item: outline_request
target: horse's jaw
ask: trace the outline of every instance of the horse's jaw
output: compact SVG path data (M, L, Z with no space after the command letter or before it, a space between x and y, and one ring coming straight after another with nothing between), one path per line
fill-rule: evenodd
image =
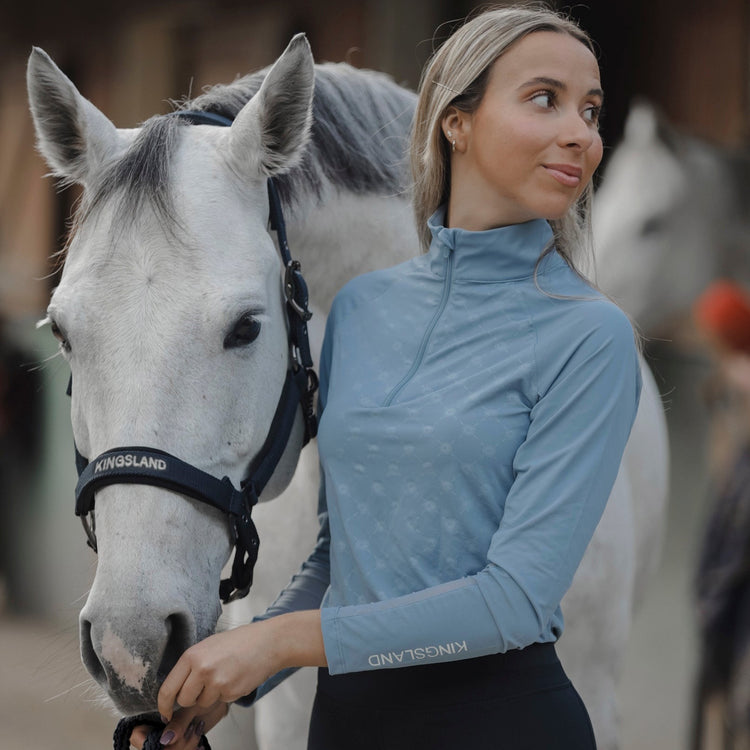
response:
M218 585L222 567L228 556L230 543L226 520L217 513L197 507L186 498L154 488L118 487L104 489L97 498L97 532L100 554L95 580L80 616L81 657L87 670L120 712L128 715L156 710L158 690L163 680L185 649L214 632L221 609L218 594ZM186 537L194 540L192 545L183 544ZM124 515L122 507L128 507L130 512Z

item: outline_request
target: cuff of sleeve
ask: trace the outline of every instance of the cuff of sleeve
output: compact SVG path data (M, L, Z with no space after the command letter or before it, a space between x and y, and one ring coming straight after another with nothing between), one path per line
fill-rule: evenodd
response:
M340 607L325 607L321 609L321 624L325 653L328 666L328 670L330 674L338 674L346 672L345 660L341 648L341 641L338 630L338 616Z
M248 707L254 704L257 697L258 690L257 688L251 692L251 693L236 700L234 704L244 707Z

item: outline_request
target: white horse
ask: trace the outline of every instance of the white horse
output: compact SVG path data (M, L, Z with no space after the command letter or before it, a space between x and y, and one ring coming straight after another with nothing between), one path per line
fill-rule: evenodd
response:
M87 100L41 50L33 51L28 70L30 102L40 149L58 177L84 185L84 197L60 282L47 313L73 375L72 422L78 448L89 457L120 445L150 445L170 452L205 471L238 484L267 433L289 359L278 256L267 227L266 177L276 175L287 210L291 245L307 276L319 331L335 292L353 275L402 260L418 248L407 194L404 155L415 97L382 75L339 65L314 66L307 42L298 36L270 69L210 91L184 107L221 113L234 120L232 127L188 126L177 117L155 117L135 130L119 130ZM95 581L79 618L84 665L122 714L153 710L160 680L184 648L214 631L220 611L217 584L232 547L226 517L202 504L156 486L110 485L95 495L99 555ZM666 491L667 447L660 398L645 367L645 385L634 430L608 507L563 606L568 625L560 646L562 660L589 706L601 749L617 747L616 685L635 601L654 559ZM315 539L316 454L307 447L290 486L301 444L299 423L265 496L278 498L255 509L263 543L250 604L261 612L303 560ZM258 702L256 728L260 748L303 748L314 673L304 670Z
M750 284L750 151L726 149L673 130L647 103L639 103L629 113L623 139L613 153L596 196L595 227L600 283L640 324L646 334L693 345L699 341L692 333L689 313L696 298L715 279L723 277ZM691 601L699 635L692 710L691 748L750 748L750 662L747 645L745 590L742 585L748 521L742 490L745 464L739 464L737 449L743 445L747 427L745 411L724 390L720 409L709 409L710 426L707 432L703 416L691 415L697 429L681 431L680 442L708 440L709 451L722 467L711 467L711 485L725 490L712 501L700 556L691 561L690 573L695 587ZM728 471L739 471L728 485ZM695 408L705 413L706 404L698 403Z
M730 151L675 131L665 123L650 104L640 102L630 110L623 137L611 156L595 198L594 225L597 253L597 281L638 323L645 334L657 336L671 333L690 311L692 303L711 281L722 276L750 282L750 153Z

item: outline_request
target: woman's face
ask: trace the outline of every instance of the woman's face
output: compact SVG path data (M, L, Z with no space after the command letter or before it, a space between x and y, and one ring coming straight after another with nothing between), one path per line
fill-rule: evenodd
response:
M451 165L451 225L456 213L474 214L484 226L465 226L471 229L480 229L532 220L561 218L580 196L601 160L603 146L598 130L598 116L603 97L597 60L586 46L566 33L534 32L519 41L494 63L490 73L486 92L477 110L469 115L450 108L443 121L443 131L450 131L457 142Z

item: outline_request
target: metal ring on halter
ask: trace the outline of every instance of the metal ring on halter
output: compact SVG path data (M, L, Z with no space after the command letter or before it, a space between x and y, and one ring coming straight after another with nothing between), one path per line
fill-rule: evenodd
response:
M93 512L91 512L91 524L88 520L88 514L80 516L81 521L87 537L87 544L92 548L95 553L98 553L95 524L95 517Z
M302 320L306 322L311 319L312 314L307 308L300 306L296 299L297 290L297 286L295 274L301 273L301 263L297 260L292 260L286 266L284 288L287 302L299 316Z

